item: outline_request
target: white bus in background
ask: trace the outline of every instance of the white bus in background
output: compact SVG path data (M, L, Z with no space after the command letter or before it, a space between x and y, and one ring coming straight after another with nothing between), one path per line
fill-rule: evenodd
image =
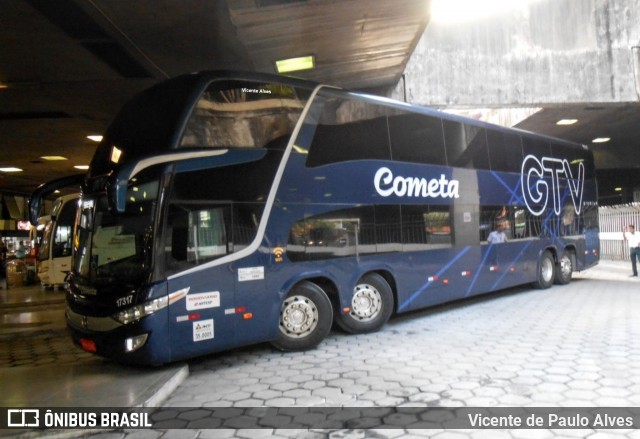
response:
M37 276L44 287L53 287L65 285L65 278L71 267L71 260L73 231L79 196L77 193L57 198L54 202L51 214L46 222L38 254ZM39 222L46 217L42 217L37 220Z

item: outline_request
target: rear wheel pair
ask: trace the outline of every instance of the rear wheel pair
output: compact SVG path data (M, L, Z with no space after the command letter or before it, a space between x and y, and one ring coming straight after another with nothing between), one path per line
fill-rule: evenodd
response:
M332 305L326 293L316 284L308 281L304 281L295 286L282 304L279 323L279 337L271 343L278 349L288 351L309 349L318 345L329 333L334 319ZM339 312L335 317L336 324L349 333L360 333L376 331L384 325L391 315L393 308L393 296L390 286L383 277L375 273L368 273L359 280L355 287L349 312Z
M540 258L538 266L537 280L533 283L537 288L544 289L551 287L554 283L562 285L568 284L571 280L575 265L575 256L573 252L569 250L565 250L559 259L557 265L550 251L543 252Z

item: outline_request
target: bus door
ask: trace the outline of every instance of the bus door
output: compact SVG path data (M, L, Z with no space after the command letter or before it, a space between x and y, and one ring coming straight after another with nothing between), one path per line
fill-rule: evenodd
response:
M231 253L233 244L230 239L230 229L231 209L229 205L210 203L199 203L174 201L170 203L165 238L165 256L167 272L172 273L168 277L168 291L171 304L169 308L169 324L172 328L170 337L172 354L174 359L221 350L234 345L235 281L236 274L232 271L229 263L224 263L224 259Z

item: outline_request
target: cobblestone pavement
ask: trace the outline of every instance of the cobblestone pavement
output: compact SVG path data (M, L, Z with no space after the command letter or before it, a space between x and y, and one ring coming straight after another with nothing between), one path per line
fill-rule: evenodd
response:
M603 263L594 269L575 275L571 284L540 291L520 288L393 318L379 333L353 336L334 331L317 349L299 353L280 353L265 344L190 361L190 375L162 406L167 407L480 407L640 407L640 323L636 314L640 311L640 285L638 280L628 278L629 267L623 263ZM228 423L229 429L198 430L198 418L178 417L172 421L187 430L122 431L98 434L94 437L199 437L403 438L421 437L448 438L549 438L553 437L626 438L640 439L640 430L548 430L422 430L410 428L385 430L337 430L241 429L238 424Z

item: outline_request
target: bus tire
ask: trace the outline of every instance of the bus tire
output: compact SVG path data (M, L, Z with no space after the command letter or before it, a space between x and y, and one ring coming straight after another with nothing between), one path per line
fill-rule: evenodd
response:
M369 273L360 278L354 288L353 296L349 312L339 312L336 316L336 324L345 331L354 334L372 332L379 330L389 319L393 311L394 301L392 290L387 281L380 275L376 273Z
M553 256L550 251L544 251L541 256L538 264L537 275L537 279L534 283L535 287L539 289L546 289L552 286L554 281L555 275L555 264Z
M573 252L569 250L565 250L561 256L555 268L555 277L554 282L560 285L564 285L568 284L571 280L572 276L575 266L575 256Z
M278 338L271 342L273 346L282 351L298 351L310 349L318 345L330 332L333 319L333 309L330 301L325 292L317 285L307 280L296 285L290 292L282 304L279 320L279 331Z

